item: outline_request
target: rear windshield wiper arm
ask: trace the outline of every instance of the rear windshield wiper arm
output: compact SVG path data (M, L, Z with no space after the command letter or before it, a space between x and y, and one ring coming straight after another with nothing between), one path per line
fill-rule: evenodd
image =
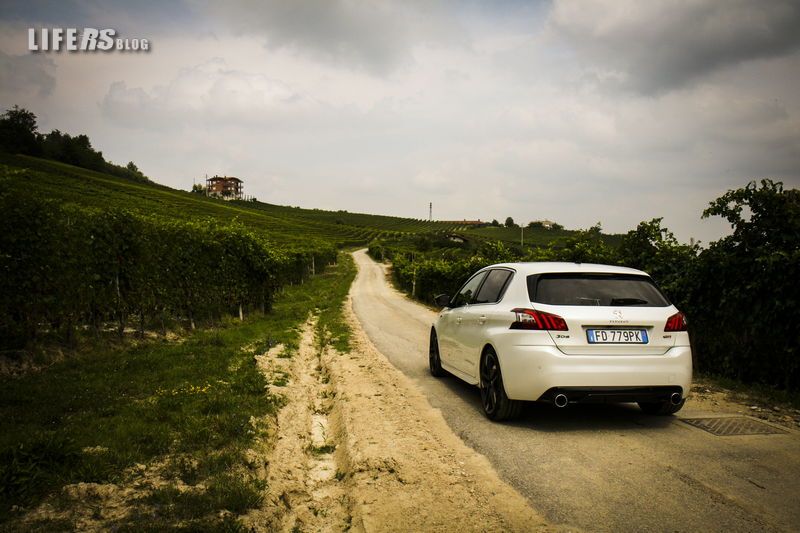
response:
M646 300L635 298L617 298L611 300L610 305L613 306L624 306L643 305L649 302Z

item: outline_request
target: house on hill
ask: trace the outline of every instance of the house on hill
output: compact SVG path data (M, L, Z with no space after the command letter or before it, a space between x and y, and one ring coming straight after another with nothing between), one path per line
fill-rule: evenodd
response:
M550 230L548 229L553 229L555 222L548 220L537 220L539 221L534 221L530 222L528 226L531 227L540 227Z
M458 228L462 229L478 228L482 227L486 225L486 223L479 220L468 220L464 220L454 221L440 221L440 222L453 225L454 230Z
M469 239L463 235L459 233L452 232L447 235L448 240L461 244L467 242Z
M242 199L243 195L243 181L237 177L218 176L216 175L211 178L206 178L206 194L209 196L229 200L238 199Z

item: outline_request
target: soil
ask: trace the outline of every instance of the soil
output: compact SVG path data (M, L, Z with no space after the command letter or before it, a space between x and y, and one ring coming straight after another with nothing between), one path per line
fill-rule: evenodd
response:
M576 531L548 525L515 490L500 480L486 458L471 449L452 433L438 410L434 410L412 382L375 349L348 308L349 321L354 333L352 350L346 355L318 345L313 338L314 320L305 325L299 353L289 360L266 356L258 360L269 380L286 372L295 377L283 389L289 403L278 416L278 436L269 457L269 505L246 516L245 525L259 530L298 531Z
M715 412L736 413L761 419L774 424L791 428L800 429L800 410L794 408L790 405L780 402L769 402L763 398L746 393L739 393L719 387L710 380L702 377L694 377L691 396L687 401L687 405L695 409L700 409Z

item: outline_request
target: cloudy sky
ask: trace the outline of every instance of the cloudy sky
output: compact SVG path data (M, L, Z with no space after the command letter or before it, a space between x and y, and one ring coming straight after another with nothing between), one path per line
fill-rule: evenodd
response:
M40 130L87 134L108 159L123 164L132 159L153 180L186 190L209 173L242 177L246 192L270 203L426 218L432 201L435 219L554 220L574 230L601 222L606 232L624 232L656 216L684 242L693 237L707 243L729 231L721 220L699 220L702 211L712 199L755 178L767 177L800 187L800 4L795 0L713 0L417 1L316 0L208 1L1 0L0 7L0 108L18 104L38 114ZM27 29L31 28L115 28L119 37L149 39L149 52L29 52Z

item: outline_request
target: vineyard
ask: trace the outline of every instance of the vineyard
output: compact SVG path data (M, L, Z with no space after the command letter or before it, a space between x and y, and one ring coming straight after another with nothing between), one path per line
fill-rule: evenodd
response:
M39 197L52 199L64 204L72 204L80 206L123 209L144 214L152 214L178 220L195 220L199 218L212 218L222 222L236 220L253 229L268 232L274 241L295 241L298 235L321 239L334 245L364 242L378 231L371 229L367 230L347 224L336 224L318 220L303 215L303 210L273 206L251 202L228 202L152 184L133 182L97 172L55 162L23 156L1 155L0 162L4 167L2 178L14 181L18 188L32 191Z
M576 234L575 230L569 230L557 227L552 229L541 227L527 227L485 226L465 229L461 232L464 236L483 242L498 241L513 245L528 247L546 247L561 238L567 238ZM618 246L621 242L622 235L615 235L603 234L603 241L612 246Z
M448 231L448 224L392 217L304 209L253 202L225 202L147 182L133 181L61 163L27 156L1 154L0 165L0 220L6 230L0 236L0 350L17 350L43 337L71 344L77 331L98 331L113 328L121 334L128 328L163 331L173 326L194 327L197 322L212 323L223 316L268 310L277 290L288 284L298 283L336 261L338 247L365 244L378 237L402 238L419 232Z
M429 303L436 293L453 293L469 274L488 264L506 261L572 261L627 265L649 271L675 303L691 317L698 368L704 371L792 390L797 388L798 294L795 280L799 263L800 220L797 191L766 180L729 193L711 203L704 216L722 216L730 222L735 233L704 248L679 244L657 218L623 235L604 235L599 225L579 232L561 228L482 226L273 205L259 202L225 201L27 156L0 155L0 219L7 230L0 235L0 350L16 350L44 336L70 343L76 331L136 328L140 332L217 320L223 316L268 310L276 292L335 262L339 247L368 244L372 257L393 262L395 280L414 297ZM748 220L741 217L743 206L752 214ZM755 339L759 339L759 355L753 351Z

